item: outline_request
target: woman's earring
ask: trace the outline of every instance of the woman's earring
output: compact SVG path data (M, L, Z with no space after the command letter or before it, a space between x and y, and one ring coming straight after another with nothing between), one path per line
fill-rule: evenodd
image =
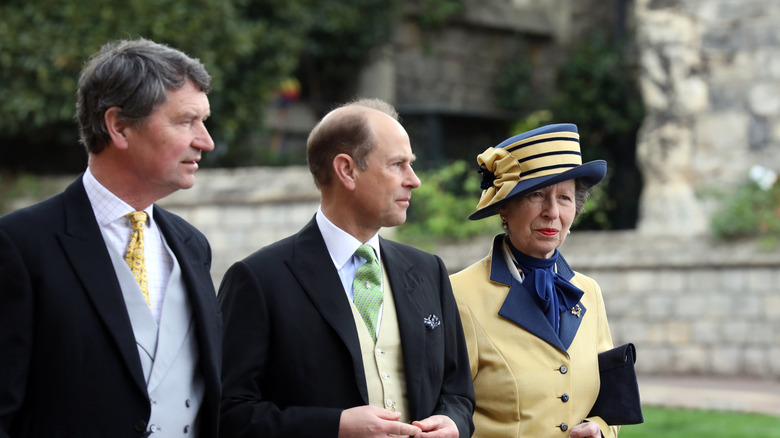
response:
M570 234L571 234L571 229L567 230L567 235Z

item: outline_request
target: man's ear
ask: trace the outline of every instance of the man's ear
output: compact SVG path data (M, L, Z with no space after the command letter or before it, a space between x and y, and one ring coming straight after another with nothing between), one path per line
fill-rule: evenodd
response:
M359 170L355 161L349 154L342 153L333 158L333 167L336 180L349 191L354 190L356 186L357 172Z
M112 143L120 149L127 149L128 143L126 136L127 123L122 120L119 116L120 107L111 107L104 113L104 120Z

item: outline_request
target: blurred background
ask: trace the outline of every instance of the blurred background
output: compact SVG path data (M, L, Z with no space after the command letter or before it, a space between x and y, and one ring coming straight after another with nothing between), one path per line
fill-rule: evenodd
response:
M775 380L780 377L780 186L776 182L780 161L780 3L775 0L349 0L5 0L0 7L0 212L12 211L58 192L86 167L86 153L79 145L73 104L78 73L88 56L109 40L142 37L174 46L203 61L213 78L209 129L218 147L204 158L196 186L159 202L201 228L214 246L214 280L218 284L227 266L258 248L293 233L315 213L319 197L305 166L305 139L316 120L335 105L359 96L383 98L396 106L409 133L423 186L414 192L408 223L386 233L441 255L453 273L485 255L498 223L466 221L480 196L475 156L510 136L544 124L570 122L579 126L584 160L606 159L610 170L561 250L574 268L597 279L602 287L615 343L635 342L640 372L649 375L740 377Z

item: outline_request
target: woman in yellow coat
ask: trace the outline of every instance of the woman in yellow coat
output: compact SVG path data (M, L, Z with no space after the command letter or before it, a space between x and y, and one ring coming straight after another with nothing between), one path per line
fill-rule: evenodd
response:
M602 180L606 172L606 162L599 160L582 164L577 127L571 123L546 126L508 139L478 156L483 192L476 211L468 219L475 220L499 214L506 233L496 236L488 256L451 277L464 328L476 398L474 438L616 437L619 427L607 425L601 418L588 416L600 389L597 354L613 347L600 288L594 280L572 270L558 251L576 217L582 210L590 188Z

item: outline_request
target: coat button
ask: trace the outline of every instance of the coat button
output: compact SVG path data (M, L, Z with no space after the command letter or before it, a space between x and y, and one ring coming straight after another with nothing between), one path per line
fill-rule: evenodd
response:
M185 434L188 434L190 429L190 426L188 425L186 425L183 430L184 435Z
M145 431L146 427L146 422L143 420L138 420L135 425L134 427L136 431L141 432Z
M566 374L568 371L568 367L565 365L563 365L559 368L559 372L562 374Z
M569 401L569 395L564 393L560 398L562 401L563 402L565 403Z
M568 424L564 422L559 425L560 430L565 432L566 431L568 430Z
M185 405L187 408L191 407L191 401L190 399L186 399L185 401Z

